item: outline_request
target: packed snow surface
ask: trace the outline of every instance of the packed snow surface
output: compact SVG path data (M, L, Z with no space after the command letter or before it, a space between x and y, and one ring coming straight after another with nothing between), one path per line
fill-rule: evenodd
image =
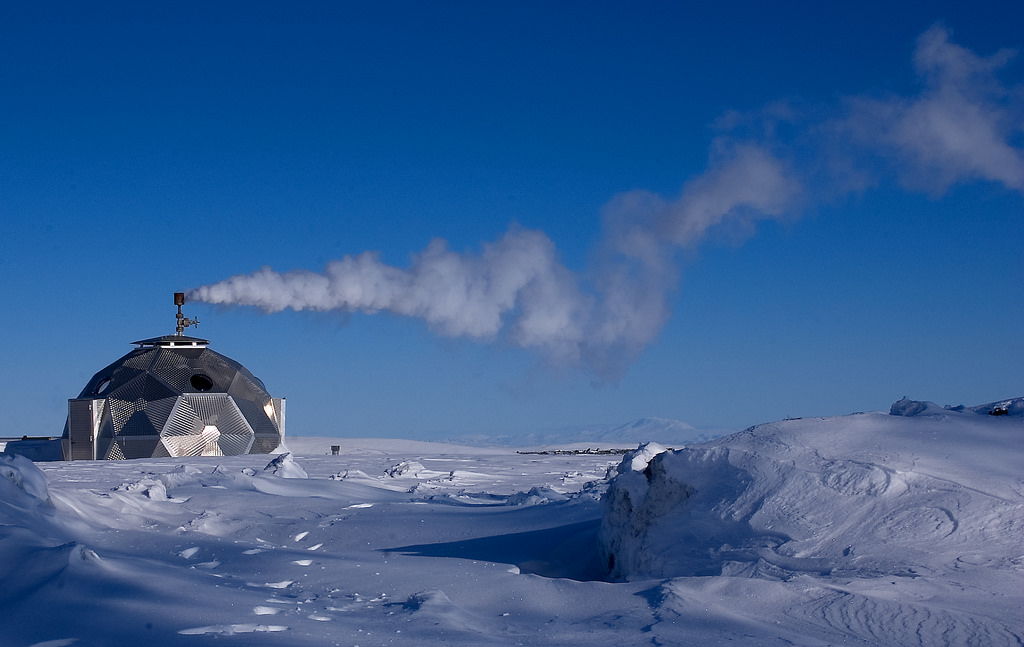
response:
M21 456L0 455L0 644L5 646L236 645L815 645L1024 645L1024 418L1014 404L1002 415L905 403L895 412L777 422L674 451L651 442L623 455L543 453L396 440L291 438L287 455L34 464Z

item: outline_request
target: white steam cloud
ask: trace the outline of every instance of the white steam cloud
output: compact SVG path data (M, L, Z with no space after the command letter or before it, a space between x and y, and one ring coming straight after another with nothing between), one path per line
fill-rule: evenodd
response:
M914 67L925 84L922 93L914 98L856 99L851 101L852 111L846 124L861 142L895 154L903 163L899 170L906 185L940 193L956 182L977 179L998 182L1013 190L1024 191L1024 150L1012 144L1024 131L1021 89L1004 87L994 75L1017 54L1011 50L1002 50L987 59L949 41L949 32L941 26L934 26L919 37L914 57Z
M485 244L479 254L453 253L444 241L436 238L403 269L382 263L376 253L368 252L332 261L320 273L302 270L279 273L268 268L191 290L189 300L218 304L255 306L269 313L286 310L385 312L422 319L432 330L447 336L491 340L501 336L519 347L538 349L558 365L584 365L606 379L615 379L655 337L669 316L668 298L678 273L672 258L675 247L697 244L709 228L742 211L769 216L782 213L798 187L777 158L753 146L741 146L687 186L679 200L669 203L643 191L622 195L606 208L606 238L590 282L585 282L559 262L554 243L542 232L513 226L499 241Z
M383 264L376 253L368 252L330 262L321 273L299 270L281 273L268 268L191 290L189 299L215 304L258 307L269 313L285 309L374 313L385 312L421 319L438 334L486 341L502 339L523 348L537 349L558 366L584 366L605 379L616 379L655 338L670 315L670 299L678 279L677 250L697 246L716 225L780 218L792 214L806 197L806 184L767 139L740 142L723 137L715 142L707 171L687 183L678 199L670 201L648 192L636 191L617 196L604 209L602 238L593 267L582 277L561 264L554 244L544 232L513 227L498 241L484 244L478 254L453 253L442 239L433 240L405 269ZM1023 129L1019 95L1000 85L994 74L1013 56L1007 50L985 59L949 41L947 30L936 25L920 37L913 62L925 85L919 96L882 99L850 98L848 115L832 122L831 129L849 136L847 144L896 162L896 169L905 182L938 193L957 181L981 179L998 182L1013 190L1024 191L1024 153L1012 143ZM819 124L803 124L804 133L826 130ZM840 167L851 163L831 159L820 162Z

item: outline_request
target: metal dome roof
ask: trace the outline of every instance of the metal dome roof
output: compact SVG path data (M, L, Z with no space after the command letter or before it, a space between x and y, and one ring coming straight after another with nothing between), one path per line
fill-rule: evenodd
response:
M207 340L177 334L136 341L136 348L95 374L76 399L69 401L69 416L64 433L66 457L112 459L169 456L227 455L271 452L281 443L284 430L284 400L272 398L263 383L240 363L209 348Z

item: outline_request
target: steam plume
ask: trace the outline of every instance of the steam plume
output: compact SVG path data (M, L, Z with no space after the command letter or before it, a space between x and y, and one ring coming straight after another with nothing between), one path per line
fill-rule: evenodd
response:
M295 310L385 312L423 319L438 334L488 341L503 336L519 347L539 349L560 365L584 364L605 378L615 378L653 340L669 315L668 296L678 275L672 257L675 247L698 243L708 229L741 208L764 214L780 213L796 190L796 182L788 178L780 161L756 147L744 146L687 186L679 200L669 203L643 191L622 195L606 209L607 234L592 279L586 282L559 262L554 243L542 232L513 226L499 241L485 244L479 254L460 254L449 250L444 240L434 239L405 269L383 264L376 253L368 252L330 262L321 273L299 270L280 273L267 268L191 290L189 299L216 304L255 306L269 313L289 308Z
M299 270L281 273L268 268L191 290L189 299L208 303L259 307L270 314L284 309L376 313L382 311L421 319L438 334L488 341L500 338L520 347L539 350L557 365L584 366L604 378L615 379L654 340L670 315L670 298L679 277L677 250L697 246L716 225L785 217L806 199L807 183L777 151L779 142L765 136L741 141L724 136L715 141L707 171L686 183L679 197L672 201L642 190L616 196L604 209L602 237L591 269L581 276L561 264L554 243L542 232L513 226L500 240L484 244L478 254L451 252L444 240L434 239L405 269L383 264L376 253L367 252L328 263L321 273ZM919 97L853 98L846 101L847 113L824 124L797 124L804 133L841 132L846 145L890 161L904 181L938 193L957 181L980 179L998 182L1013 190L1024 191L1024 154L1011 143L1021 130L1020 95L1001 86L994 75L1013 55L1003 50L987 60L949 41L947 30L936 25L919 38L914 63L925 85ZM827 165L847 168L855 162L835 159L836 149L804 143L801 155L813 159L804 166Z
M1015 51L1003 49L987 59L949 41L949 32L941 26L934 26L919 36L913 64L924 84L919 96L908 98L868 99L858 98L851 101L851 113L846 124L861 143L895 155L901 164L898 170L905 184L939 194L956 182L977 179L998 182L1012 190L1024 191L1024 156L1018 144L1024 125L1020 88L1007 88L998 81L996 73L1017 55Z

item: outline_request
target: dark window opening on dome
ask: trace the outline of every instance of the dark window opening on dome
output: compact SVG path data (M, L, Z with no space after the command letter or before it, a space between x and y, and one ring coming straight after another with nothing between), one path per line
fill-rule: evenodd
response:
M190 383L192 387L199 391L203 391L203 392L211 390L214 386L211 378L203 374L195 374L190 379Z
M98 395L103 393L110 387L111 381L111 377L106 377L98 384L94 392L94 393Z

